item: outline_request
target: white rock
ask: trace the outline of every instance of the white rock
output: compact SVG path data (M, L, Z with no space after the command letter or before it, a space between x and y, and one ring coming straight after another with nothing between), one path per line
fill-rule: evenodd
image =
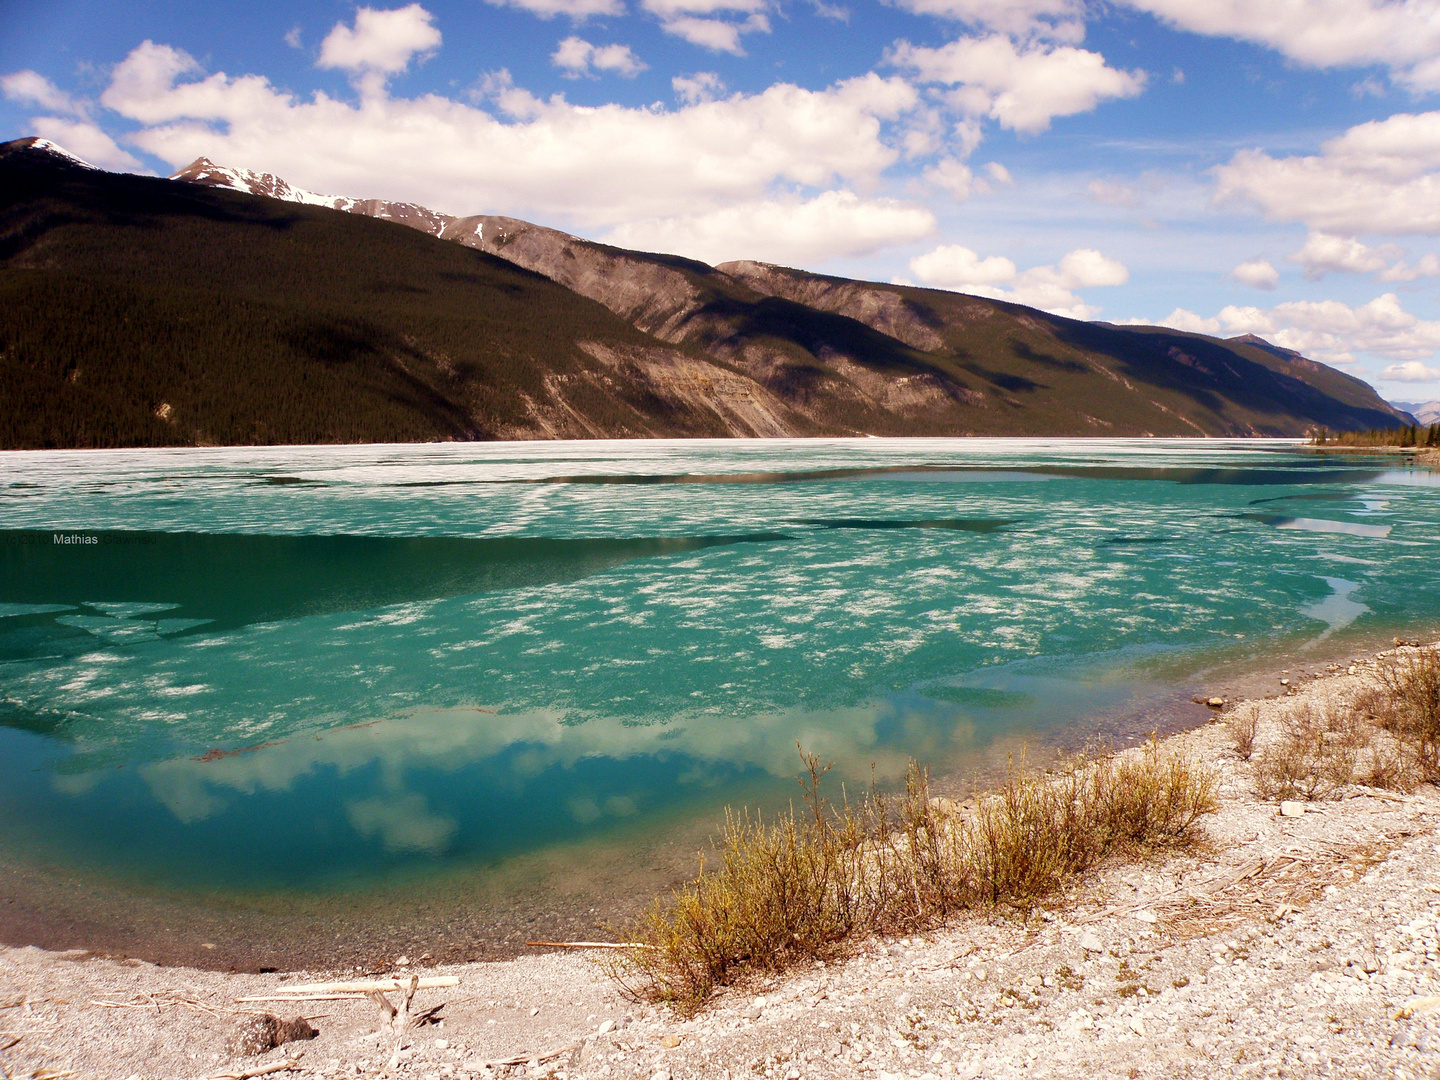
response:
M1287 800L1280 803L1280 812L1281 816L1289 818L1298 818L1303 816L1306 812L1304 803L1297 801Z
M604 1035L614 1029L614 1021L607 1019L600 1024L597 1030L597 1035Z
M1079 943L1081 949L1087 952L1104 952L1104 946L1096 934L1090 931L1086 931L1080 938Z

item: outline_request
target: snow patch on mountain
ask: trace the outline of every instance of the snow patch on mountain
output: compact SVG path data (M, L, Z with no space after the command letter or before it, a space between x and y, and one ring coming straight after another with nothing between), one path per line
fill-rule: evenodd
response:
M270 173L220 166L203 156L173 175L170 179L268 197L286 201L347 211L353 210L357 201L348 197L325 195L292 186L286 180Z
M37 137L26 138L9 144L19 149L25 149L48 153L84 168L99 171L97 167L49 140Z

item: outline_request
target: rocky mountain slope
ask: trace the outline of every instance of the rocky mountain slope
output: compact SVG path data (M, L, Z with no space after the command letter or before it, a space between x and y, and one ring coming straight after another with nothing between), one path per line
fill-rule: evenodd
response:
M1068 320L1014 305L951 293L831 278L749 262L716 267L681 258L616 249L504 216L449 217L412 204L317 195L273 177L197 162L171 180L101 172L41 140L18 140L0 149L0 447L580 437L850 435L1297 435L1318 424L1334 430L1396 425L1401 416L1358 380L1266 345Z
M1395 408L1411 415L1417 423L1427 426L1434 423L1440 423L1440 399L1426 402L1417 402L1395 401L1389 403Z
M297 198L394 221L501 256L605 305L638 328L671 344L693 344L744 369L762 383L784 386L799 407L814 396L825 400L818 423L839 421L876 434L1303 434L1310 426L1392 426L1403 419L1364 382L1250 335L1225 341L1158 328L1119 327L1077 322L1023 307L955 293L833 278L747 261L713 267L688 259L613 248L512 218L496 216L447 217L411 204L283 192L289 186L272 175L222 168L202 158L173 178L261 194ZM888 425L877 411L900 419L900 429Z

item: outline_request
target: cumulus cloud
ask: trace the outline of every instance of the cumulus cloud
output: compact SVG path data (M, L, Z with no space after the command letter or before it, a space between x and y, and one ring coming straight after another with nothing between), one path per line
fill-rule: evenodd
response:
M935 217L927 208L891 199L864 199L849 191L828 191L810 199L760 200L704 213L638 220L615 227L603 239L622 247L681 253L713 264L743 258L779 263L813 262L868 254L888 246L922 239L935 231Z
M1404 310L1396 294L1390 292L1356 308L1338 301L1288 302L1267 310L1249 306L1227 306L1211 319L1178 308L1158 324L1181 330L1222 336L1255 333L1278 345L1330 363L1351 364L1360 353L1403 362L1430 358L1440 346L1440 322L1423 320Z
M121 147L92 120L93 102L66 94L38 72L28 69L0 76L0 93L9 100L59 114L30 117L29 130L36 135L54 142L84 160L101 168L120 171L140 169L142 163Z
M923 179L933 186L949 193L958 201L965 201L971 194L984 195L992 194L997 188L1012 186L1014 181L1007 169L998 162L989 162L982 167L983 176L977 176L970 167L954 157L944 157L923 172Z
M1397 114L1386 119L1361 124L1322 144L1320 154L1275 158L1258 149L1243 150L1215 170L1217 201L1246 201L1272 220L1304 222L1314 230L1345 236L1365 234L1411 235L1440 233L1440 111L1417 114Z
M36 117L31 119L31 130L38 136L49 140L97 167L117 171L136 170L142 168L141 162L122 148L105 132L89 120L51 117Z
M563 39L551 57L552 63L563 70L567 77L576 78L601 72L612 72L631 79L648 67L633 52L628 45L614 44L598 47L574 35Z
M997 256L982 258L974 251L959 245L944 245L911 260L908 268L924 284L1027 305L1071 318L1090 319L1100 310L1087 304L1074 292L1078 289L1120 285L1128 281L1128 270L1124 265L1093 249L1076 249L1065 255L1057 265L1035 267L1021 272L1010 259Z
M526 10L543 19L550 19L559 15L568 17L574 22L579 22L591 17L624 15L626 10L622 0L486 0L494 6L509 6Z
M82 114L85 110L83 102L78 101L58 88L46 78L33 70L26 69L0 77L0 91L7 99L48 111L74 115Z
M888 62L912 73L919 82L955 87L947 96L949 105L965 116L990 118L1005 128L1035 134L1048 128L1054 118L1093 110L1101 101L1138 95L1147 81L1143 71L1127 72L1109 67L1101 54L1073 47L1044 44L1019 45L1006 35L996 34L964 38L933 48L899 41L887 52Z
M741 43L741 34L760 32L769 33L771 28L766 11L770 0L643 0L644 9L660 18L662 29L691 43L715 51L745 56ZM740 22L718 16L737 14L749 15Z
M1272 290L1278 285L1279 273L1269 261L1262 259L1255 259L1237 265L1232 271L1232 277L1241 283L1254 288L1265 290Z
M1080 0L895 0L896 6L915 14L933 16L1018 37L1042 36L1074 43L1084 39L1083 4Z
M403 8L384 10L362 7L357 9L353 26L337 24L322 42L317 67L344 70L355 74L372 73L391 75L404 71L414 57L432 52L441 45L441 34L433 24L433 15L416 2Z
M958 201L964 201L969 197L975 182L972 170L962 162L953 158L944 158L926 170L923 175L925 180L950 194Z
M1386 380L1409 383L1417 383L1440 382L1440 368L1433 367L1419 361L1409 361L1402 363L1389 365L1381 371L1380 377Z
M432 95L408 99L383 92L348 103L320 93L307 100L281 91L257 76L206 75L184 52L146 42L117 67L103 98L110 108L143 124L133 143L178 167L201 155L274 173L308 189L418 202L450 213L505 212L578 229L611 230L631 224L633 238L650 246L688 243L687 253L712 253L719 223L741 230L747 221L764 221L765 258L792 262L912 241L934 227L928 210L860 198L849 192L872 190L901 153L893 144L892 127L920 105L917 90L903 80L870 74L815 91L781 83L755 94L736 93L722 100L694 100L681 107L576 106L559 95L541 100L500 73L486 83L488 97L473 105ZM809 235L818 222L839 234L823 242ZM799 215L789 232L778 223L782 211ZM726 250L727 256L755 257L756 250ZM701 80L695 86L716 90L720 83Z
M1413 265L1408 262L1404 250L1393 244L1371 247L1357 239L1312 231L1303 249L1287 257L1301 265L1304 275L1311 280L1319 280L1329 273L1376 273L1382 281L1411 281L1424 277L1440 275L1440 259L1434 254L1427 254Z
M1200 34L1229 37L1265 45L1300 63L1321 68L1377 64L1387 65L1396 79L1421 91L1440 89L1440 22L1435 3L1424 0L1270 0L1260 4L1245 0L1121 0L1130 7L1151 13L1174 27Z
M771 28L767 16L757 12L741 22L732 22L722 19L682 15L663 19L661 25L663 30L692 44L717 52L724 52L739 56L746 55L741 43L741 34L756 32L769 33Z
M716 72L697 72L689 76L673 76L671 82L672 88L679 99L687 106L710 101L724 91L725 85Z

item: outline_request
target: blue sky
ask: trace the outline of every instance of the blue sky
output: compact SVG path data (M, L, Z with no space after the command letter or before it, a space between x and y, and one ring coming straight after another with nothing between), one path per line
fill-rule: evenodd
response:
M1251 331L1367 378L1391 399L1432 400L1440 390L1440 0L1115 0L508 0L421 0L417 3L158 3L8 0L0 8L0 138L42 134L102 167L168 174L203 154L222 164L270 172L319 193L407 199L452 213L505 213L632 247L679 252L711 262L745 258L1004 297L1078 317L1162 323L1227 336Z

